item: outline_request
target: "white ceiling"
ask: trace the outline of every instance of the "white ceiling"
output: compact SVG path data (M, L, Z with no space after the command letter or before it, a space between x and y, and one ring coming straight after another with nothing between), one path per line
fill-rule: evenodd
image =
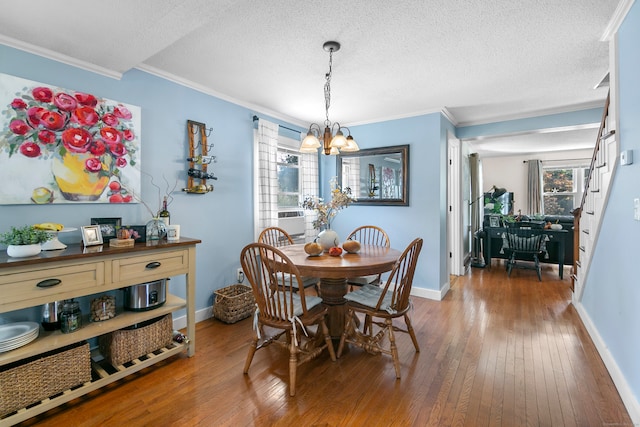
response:
M0 42L118 78L134 67L171 79L257 111L303 126L325 121L323 86L330 56L321 47L326 40L340 41L342 49L334 55L330 119L348 126L445 110L456 125L474 124L603 106L608 88L592 89L608 72L608 43L601 39L618 6L618 0L543 0L524 2L509 0L335 0L313 1L287 0L261 1L237 0L68 0L59 3L48 0L30 0L3 4L0 16Z

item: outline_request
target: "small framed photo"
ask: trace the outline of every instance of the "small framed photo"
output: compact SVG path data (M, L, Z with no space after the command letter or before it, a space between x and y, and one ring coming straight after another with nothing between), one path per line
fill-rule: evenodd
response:
M146 225L125 225L117 227L117 229L125 229L129 231L131 238L133 238L135 242L146 242Z
M99 225L100 231L103 239L116 238L116 233L117 227L121 226L121 218L91 218L91 225Z
M491 215L489 218L489 223L490 227L500 227L500 217L496 215Z
M99 225L91 225L89 226L82 226L82 235L84 246L103 245L103 238L100 229Z

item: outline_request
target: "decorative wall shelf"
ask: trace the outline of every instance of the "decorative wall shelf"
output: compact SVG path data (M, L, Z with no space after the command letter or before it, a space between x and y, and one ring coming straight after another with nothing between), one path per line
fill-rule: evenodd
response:
M211 128L207 129L204 123L188 120L187 123L187 129L189 137L189 156L186 160L189 162L188 177L188 186L182 190L190 194L205 194L214 190L213 185L206 183L207 179L217 180L214 174L208 171L208 165L216 161L215 156L208 155L211 147L207 141L213 129Z

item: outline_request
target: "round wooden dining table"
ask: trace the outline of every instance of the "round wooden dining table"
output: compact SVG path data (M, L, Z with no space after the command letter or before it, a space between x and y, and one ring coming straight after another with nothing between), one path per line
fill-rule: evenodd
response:
M346 311L344 297L348 291L347 279L362 276L373 275L390 271L402 253L396 249L370 245L362 245L360 251L354 254L343 252L342 256L330 256L326 252L318 256L310 256L304 252L304 244L295 244L279 248L299 270L302 276L320 278L319 295L328 308L328 328L333 339L339 339L344 329L344 319Z

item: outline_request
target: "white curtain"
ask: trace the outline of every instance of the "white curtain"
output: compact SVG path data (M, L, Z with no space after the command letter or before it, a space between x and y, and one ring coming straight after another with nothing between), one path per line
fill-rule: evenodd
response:
M301 190L303 198L308 196L317 197L319 194L319 182L318 159L318 153L303 153L300 155L301 163L301 170L302 186ZM317 214L313 211L309 210L305 210L305 242L313 241L317 235L318 231L314 229L312 222L317 219Z
M474 259L478 259L481 256L478 237L476 237L476 234L482 227L484 215L484 204L481 179L482 173L482 165L481 160L475 152L469 155L469 167L471 191L470 206L470 220L471 230L470 241L474 243L472 249L472 255Z
M278 193L277 159L278 125L267 121L263 119L259 119L258 124L258 128L254 142L254 149L257 154L257 181L256 185L257 191L257 204L256 239L260 231L266 228L278 225L278 205L277 201Z
M543 192L542 175L542 160L528 160L527 201L527 213L531 214L544 213L544 207L542 203Z

